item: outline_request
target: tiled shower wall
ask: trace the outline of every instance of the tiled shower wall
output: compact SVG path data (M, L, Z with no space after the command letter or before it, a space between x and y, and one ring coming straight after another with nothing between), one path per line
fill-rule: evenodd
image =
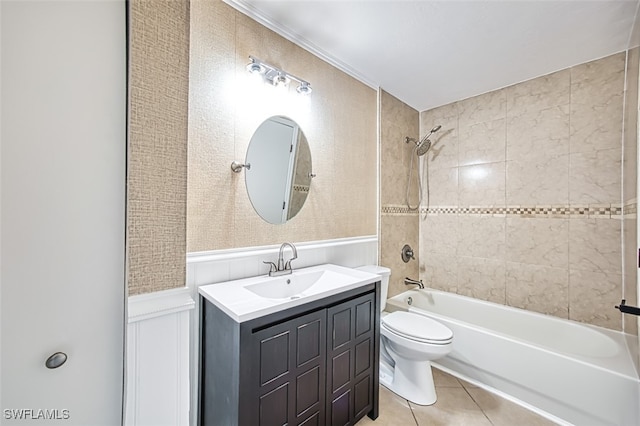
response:
M379 108L380 120L380 202L381 208L380 231L380 264L391 269L389 298L405 290L404 277L418 279L419 239L419 224L415 212L408 211L405 200L409 167L415 144L405 143L406 137L418 139L419 112L382 90L380 90L380 104ZM409 195L412 206L418 204L416 174L417 162L414 157L411 191ZM401 250L406 243L413 247L415 259L406 263L401 260Z
M638 105L638 87L640 56L640 48L636 47L628 50L627 63L625 105L623 159L623 203L625 207L623 225L624 287L623 296L629 305L638 305L637 276L638 265L637 240L637 181ZM624 315L624 321L623 328L625 332L636 335L638 334L638 324L637 317L630 315Z
M427 214L420 216L420 276L429 286L478 298L618 330L622 328L621 314L613 307L621 300L623 280L621 243L622 233L622 209L635 210L635 199L622 201L622 147L625 59L625 52L420 113L420 127L422 135L438 123L443 128L432 138L434 145L425 158L428 180Z

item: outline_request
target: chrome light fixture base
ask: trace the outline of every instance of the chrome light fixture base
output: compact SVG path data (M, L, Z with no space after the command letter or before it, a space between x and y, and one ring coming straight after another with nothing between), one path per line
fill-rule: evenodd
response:
M262 75L263 79L274 86L287 86L292 81L298 82L297 92L303 95L309 95L312 91L311 84L308 82L285 71L267 63L251 55L249 57L250 61L246 68L249 73Z

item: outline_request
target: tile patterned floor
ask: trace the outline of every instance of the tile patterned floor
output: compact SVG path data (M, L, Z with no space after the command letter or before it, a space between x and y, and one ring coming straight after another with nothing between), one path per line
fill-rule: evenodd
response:
M556 424L520 406L434 368L433 372L438 400L433 406L421 406L411 403L388 390L384 386L380 386L380 413L377 420L373 421L366 416L358 422L358 426L436 426L453 425L476 426L511 426L515 425L538 426L550 426Z

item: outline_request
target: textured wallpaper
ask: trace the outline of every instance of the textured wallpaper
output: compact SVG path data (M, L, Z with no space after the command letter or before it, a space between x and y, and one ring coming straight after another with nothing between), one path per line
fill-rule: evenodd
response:
M193 252L274 244L371 235L377 234L376 168L377 164L377 92L218 0L192 0L191 5L191 44L189 90L187 233L187 252ZM245 187L245 173L232 173L230 166L233 161L244 162L247 148L254 131L264 120L273 115L284 115L296 121L304 132L309 143L315 177L311 182L308 198L298 215L283 225L273 225L263 221L253 209ZM245 68L250 54L310 82L314 92L308 97L298 96L294 85L283 91L254 80Z
M189 43L189 1L131 0L130 4L130 95L128 174L128 276L129 296L185 286L186 226L187 132Z

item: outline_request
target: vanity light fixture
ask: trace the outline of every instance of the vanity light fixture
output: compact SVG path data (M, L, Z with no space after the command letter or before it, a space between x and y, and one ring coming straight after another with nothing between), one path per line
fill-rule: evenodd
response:
M250 60L246 67L247 71L253 74L262 75L263 79L275 86L288 86L291 80L299 84L295 91L306 96L312 92L311 84L310 83L274 66L268 64L253 56L249 56Z

